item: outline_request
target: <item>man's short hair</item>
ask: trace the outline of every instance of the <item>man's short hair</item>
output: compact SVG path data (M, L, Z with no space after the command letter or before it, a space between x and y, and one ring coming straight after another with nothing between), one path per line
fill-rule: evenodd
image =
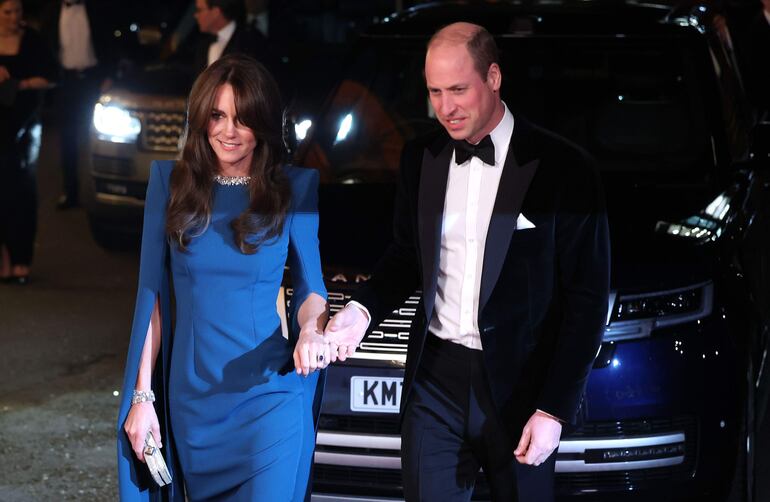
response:
M494 63L499 64L499 51L493 36L483 27L479 25L473 25L476 29L469 38L465 37L461 39L454 37L448 37L442 32L446 26L441 28L432 36L427 45L429 49L438 39L450 41L451 42L464 43L474 63L474 67L485 82L490 65Z
M241 22L245 16L245 6L243 0L206 0L209 8L219 7L225 17L230 21L234 20L237 22Z
M467 43L466 46L473 61L475 68L485 81L489 68L493 63L499 64L499 50L493 37L484 27L479 27L479 29L471 38Z

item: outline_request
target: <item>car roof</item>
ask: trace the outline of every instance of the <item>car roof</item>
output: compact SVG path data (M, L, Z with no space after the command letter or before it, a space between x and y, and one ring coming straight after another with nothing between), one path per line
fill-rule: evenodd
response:
M511 0L507 1L481 0L452 0L423 3L387 17L370 27L364 36L375 37L428 37L443 25L458 21L467 21L482 25L495 36L607 36L630 35L661 36L675 36L696 31L705 32L707 19L711 14L711 8L704 5L692 4L684 9L658 3L611 0Z

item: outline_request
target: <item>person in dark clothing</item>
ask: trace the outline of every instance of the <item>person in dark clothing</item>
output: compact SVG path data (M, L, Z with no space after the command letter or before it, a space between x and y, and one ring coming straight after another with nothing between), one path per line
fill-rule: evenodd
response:
M244 22L245 8L243 0L195 0L195 18L202 35L195 46L193 66L197 74L225 54L243 53L256 59L270 68L266 46L267 42L264 36L252 26Z
M63 186L63 192L57 203L59 210L79 207L78 192L78 173L79 145L86 142L94 102L98 95L100 83L109 72L110 62L115 55L112 19L117 15L115 3L102 0L57 0L49 4L43 15L41 31L47 36L51 49L62 67L61 78L55 94L55 105L60 131L60 158Z
M331 319L325 331L333 362L354 354L370 322L376 325L417 288L422 291L409 341L401 402L401 457L405 500L469 501L481 468L488 482L490 500L507 502L554 501L555 454L564 425L576 425L587 379L602 338L607 313L610 269L609 232L599 174L590 155L568 140L515 116L501 99L502 73L493 36L479 25L455 22L439 30L428 43L424 69L428 98L443 129L404 146L394 212L393 239L368 280L352 296L350 302Z
M22 22L22 6L20 0L0 0L0 245L3 264L0 270L3 280L23 284L27 284L32 260L36 227L37 198L35 168L39 146L40 131L39 110L42 103L42 92L51 86L57 75L57 68L54 60L38 33L24 26Z

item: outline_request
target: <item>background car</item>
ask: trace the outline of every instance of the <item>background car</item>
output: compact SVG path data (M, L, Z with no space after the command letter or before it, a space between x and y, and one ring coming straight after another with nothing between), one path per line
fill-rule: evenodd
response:
M422 79L425 43L438 27L460 19L484 24L495 36L501 49L504 99L515 116L524 115L582 145L596 157L605 188L612 239L612 291L604 340L591 374L580 414L584 425L564 436L556 455L557 489L559 495L616 500L636 494L644 499L724 500L732 486L735 496L751 497L757 396L764 396L769 304L768 249L768 178L767 147L753 138L767 133L767 124L756 126L743 97L738 69L729 46L729 33L711 8L702 4L680 9L630 3L581 2L570 7L546 2L523 5L498 2L443 2L419 6L387 18L359 39L349 70L342 74L322 113L303 127L296 163L320 169L323 184L320 193L321 249L333 312L339 309L367 275L389 240L395 175L403 143L437 127ZM385 500L401 497L398 410L407 342L420 291L415 292L379 326L372 326L355 357L329 367L314 463L314 500ZM482 476L473 499L483 500L487 495ZM287 282L285 299L291 302L291 287Z

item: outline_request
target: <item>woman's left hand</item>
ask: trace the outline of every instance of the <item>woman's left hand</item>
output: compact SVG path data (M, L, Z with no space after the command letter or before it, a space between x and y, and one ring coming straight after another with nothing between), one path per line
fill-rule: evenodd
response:
M316 370L323 369L330 363L330 346L325 339L322 332L316 329L315 326L309 326L301 329L298 341L295 347L293 355L294 362L297 373L306 376Z

